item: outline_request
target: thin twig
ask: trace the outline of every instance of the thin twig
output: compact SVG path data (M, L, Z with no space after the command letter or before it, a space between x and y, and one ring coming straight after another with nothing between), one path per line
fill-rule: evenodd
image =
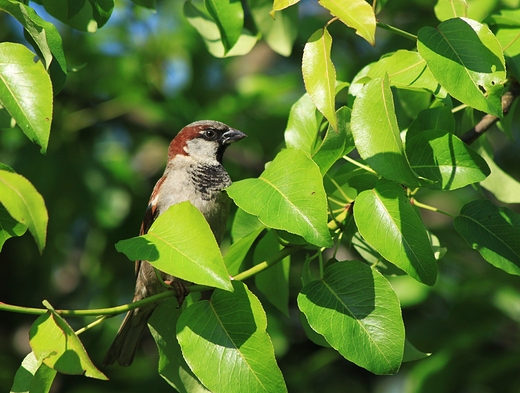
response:
M486 114L474 127L461 136L461 140L468 144L475 142L478 138L490 129L499 119L498 117L488 114ZM502 108L504 116L508 113L511 106L515 98L520 95L520 85L517 81L513 81L510 86L509 90L502 96Z

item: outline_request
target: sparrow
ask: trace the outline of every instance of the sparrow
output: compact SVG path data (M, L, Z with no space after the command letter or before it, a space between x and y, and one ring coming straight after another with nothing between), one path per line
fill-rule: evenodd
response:
M218 121L205 120L192 123L183 128L170 143L168 150L168 160L163 176L157 181L150 198L140 230L140 235L146 234L154 221L159 216L171 206L180 202L189 201L204 215L219 245L224 235L230 204L230 199L223 189L231 185L231 179L222 164L223 154L230 144L244 138L246 134ZM116 362L123 367L131 365L145 327L157 304L150 304L128 312L102 363L107 366ZM136 282L133 303L168 289L161 280L176 290L176 296L180 306L189 292L185 282L168 274L156 271L148 261L135 261Z

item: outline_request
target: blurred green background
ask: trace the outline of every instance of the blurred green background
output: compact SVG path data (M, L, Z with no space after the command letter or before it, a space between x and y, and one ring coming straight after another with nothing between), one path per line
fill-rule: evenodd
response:
M168 143L183 126L198 119L220 120L247 133L249 137L226 151L225 165L234 180L257 176L283 146L283 133L291 106L304 92L300 66L303 48L308 37L331 17L314 1L301 1L298 38L288 59L275 53L262 41L246 56L219 60L209 55L199 34L182 18L182 1L158 1L156 12L133 6L129 1L119 2L109 23L94 34L77 32L55 21L36 6L39 13L59 26L70 72L64 89L55 99L53 124L48 152L45 156L15 128L0 131L0 160L28 178L45 198L50 217L46 250L40 256L30 235L8 240L0 254L0 302L38 307L45 298L57 309L77 309L106 307L130 302L134 284L134 264L113 248L116 242L136 235L153 185L163 172ZM300 325L294 300L301 285L298 276L303 254L293 258L291 318L287 319L266 304L270 332L290 392L517 392L520 388L520 285L518 279L492 267L467 247L444 216L425 213L423 219L449 251L439 264L441 273L435 286L429 289L407 278L396 278L391 281L400 297L409 340L421 351L434 353L429 359L404 364L398 375L379 378L341 358L336 352L310 343ZM169 386L158 376L155 343L147 336L133 367L102 369L112 381L104 382L82 377L58 375L52 391L65 393L169 391ZM350 81L360 69L383 54L399 49L414 49L414 42L378 29L377 45L374 49L339 22L329 28L334 40L332 54L339 80ZM35 317L3 312L0 316L0 392L8 392L17 368L28 351L28 330ZM433 12L434 0L394 0L387 3L379 19L415 34L421 26L438 24ZM94 363L98 366L118 327L121 318L115 318L80 336ZM519 176L519 142L505 141L497 129L490 131L498 164ZM420 200L454 213L476 192L472 188L446 193L424 193ZM0 13L0 41L24 42L22 28L7 13ZM69 323L77 329L93 319L69 318ZM339 96L339 104L346 104L347 96ZM345 252L343 258L356 258Z

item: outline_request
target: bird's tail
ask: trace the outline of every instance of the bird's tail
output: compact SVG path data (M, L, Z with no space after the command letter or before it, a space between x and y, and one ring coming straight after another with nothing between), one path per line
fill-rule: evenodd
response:
M148 320L154 311L155 305L142 307L128 312L118 332L106 354L103 361L103 365L106 366L113 364L117 361L120 366L130 366L132 363L144 330L147 325Z

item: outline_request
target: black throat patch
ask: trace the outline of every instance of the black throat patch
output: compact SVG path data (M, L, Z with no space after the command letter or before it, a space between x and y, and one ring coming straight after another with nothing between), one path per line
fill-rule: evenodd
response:
M189 175L196 189L201 193L201 198L204 200L211 200L216 198L224 188L231 184L231 180L228 174L222 165L218 164L200 164L190 168Z

